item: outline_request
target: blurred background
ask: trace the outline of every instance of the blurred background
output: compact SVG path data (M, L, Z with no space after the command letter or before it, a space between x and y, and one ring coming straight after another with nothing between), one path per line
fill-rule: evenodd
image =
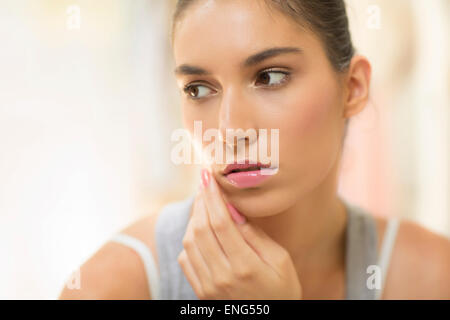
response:
M198 182L198 167L185 165L177 166L170 161L171 132L182 126L178 92L173 74L173 64L169 38L174 0L0 0L0 299L56 299L69 275L115 233L137 219L156 211L169 202L181 200L193 192ZM450 0L347 0L354 44L358 51L368 57L373 66L372 99L363 113L353 118L346 141L339 190L342 196L380 216L398 216L416 221L440 234L450 236L450 94L449 42Z

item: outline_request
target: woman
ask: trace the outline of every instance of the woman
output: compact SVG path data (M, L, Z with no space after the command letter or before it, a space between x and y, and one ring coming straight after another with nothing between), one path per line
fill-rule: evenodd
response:
M81 290L64 289L60 298L71 299L374 299L450 299L450 241L411 222L377 218L337 196L337 177L348 120L363 110L368 100L372 67L366 58L354 52L343 0L312 1L302 0L179 0L174 17L173 44L177 81L182 92L182 109L185 126L192 134L195 120L202 120L203 130L215 128L222 134L221 147L237 152L238 145L224 137L227 129L279 129L279 161L276 174L262 178L256 171L231 175L232 167L216 162L202 171L202 186L194 196L168 206L128 227L106 244L81 267ZM245 138L245 147L252 147L258 141Z

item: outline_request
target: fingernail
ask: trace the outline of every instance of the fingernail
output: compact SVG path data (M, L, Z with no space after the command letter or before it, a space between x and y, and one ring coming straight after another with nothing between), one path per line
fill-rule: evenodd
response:
M207 169L203 168L201 171L201 177L203 185L206 188L208 186L210 177L209 175L209 171Z
M227 206L234 221L238 224L242 224L246 222L246 217L241 214L229 203L227 203Z

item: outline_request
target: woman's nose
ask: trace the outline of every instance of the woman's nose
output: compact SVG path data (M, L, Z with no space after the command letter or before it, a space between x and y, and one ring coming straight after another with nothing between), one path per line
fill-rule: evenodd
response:
M229 88L222 96L219 114L219 131L221 139L230 147L234 147L239 140L245 139L251 145L257 137L255 118L255 111L249 100L235 88ZM234 137L237 138L235 143Z

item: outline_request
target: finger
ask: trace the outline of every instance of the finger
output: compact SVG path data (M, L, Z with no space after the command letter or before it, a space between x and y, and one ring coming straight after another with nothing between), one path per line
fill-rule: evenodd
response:
M202 287L202 292L213 292L213 287L214 287L211 273L204 259L194 241L191 241L189 244L185 245L185 250L193 269L194 269L197 276Z
M224 251L211 227L203 197L200 197L197 203L196 212L194 217L193 230L195 242L201 253L211 273L211 276L214 281L223 280L230 272L231 266Z
M183 272L188 280L197 296L198 297L204 296L203 295L203 290L199 279L189 259L185 250L182 250L177 259L177 260L181 267Z
M202 172L202 178L205 182L202 192L204 199L207 212L210 220L211 226L230 263L233 268L240 267L244 261L247 265L259 259L258 256L247 243L239 231L235 223L232 219L218 186L213 176L205 168Z
M275 241L261 228L259 226L248 223L244 223L237 226L246 241L261 258L264 258L264 261L270 261L274 258L281 258L286 251L282 246ZM228 208L233 215L241 215L237 209L230 203L227 203Z
M193 229L195 222L195 218L198 213L198 200L201 196L197 196L197 199L194 203L193 207L192 216L189 222L186 233L182 241L182 243L190 262L198 277L203 289L206 287L210 286L211 280L211 273L203 257L198 248L193 235Z
M289 255L286 249L276 242L259 227L257 226L246 223L238 226L239 229L244 238L265 264L269 266L279 275L282 273L277 263L273 262L283 263L287 258L288 260Z

